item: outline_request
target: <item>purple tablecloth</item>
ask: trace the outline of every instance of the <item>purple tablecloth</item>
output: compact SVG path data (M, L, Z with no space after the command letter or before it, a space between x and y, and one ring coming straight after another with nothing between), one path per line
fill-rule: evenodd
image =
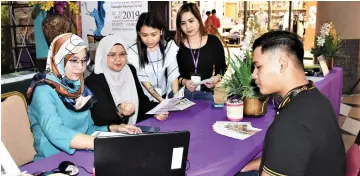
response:
M163 132L170 131L188 130L191 134L189 151L188 156L191 166L187 173L189 176L208 175L233 175L242 168L257 155L261 152L264 138L267 129L273 120L275 114L271 104L268 109L268 113L263 117L258 119L252 118L243 118L245 122L250 121L254 127L263 129L262 131L245 140L238 140L223 136L216 133L212 130L212 126L215 121L227 120L225 110L223 109L216 109L212 107L212 103L203 101L196 101L196 105L184 111L178 112L172 112L166 121L159 121L155 119L149 119L139 124L143 125L158 126ZM93 152L85 151L78 151L71 156L64 153L60 153L51 157L26 165L20 168L23 171L27 171L31 173L42 171L50 171L58 166L59 163L67 160L84 167L90 172L93 167L93 161L94 159ZM327 77L323 80L315 83L316 87L324 94L328 96L334 107L336 113L339 113L342 85L342 68L334 68ZM80 175L89 175L80 168Z
M189 175L233 175L243 167L261 151L264 137L267 129L273 120L274 116L274 110L270 108L264 117L256 119L245 118L243 121L250 121L254 127L264 130L243 141L223 136L218 134L213 131L212 126L214 122L226 120L226 113L224 109L215 109L211 102L201 101L196 101L196 105L184 111L178 112L172 112L166 121L159 121L153 118L145 121L139 124L160 127L161 132L187 130L191 132L189 152L188 156L191 166L187 173ZM84 167L90 171L93 166L93 153L88 151L78 151L72 156L62 153L51 157L31 163L25 166L21 167L22 171L27 171L31 173L42 171L50 171L58 166L60 162L67 160ZM82 169L79 175L88 175Z
M335 111L338 117L340 110L340 106L342 93L343 77L343 69L339 67L336 67L329 71L331 72L321 81L315 83L315 86L325 95L326 95L331 102Z

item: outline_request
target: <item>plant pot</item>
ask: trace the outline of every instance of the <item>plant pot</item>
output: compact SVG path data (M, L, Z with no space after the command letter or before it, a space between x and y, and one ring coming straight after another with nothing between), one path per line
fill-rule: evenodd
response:
M327 58L326 61L327 65L329 70L333 68L334 63L334 59L332 56L331 58Z
M69 20L64 16L66 15L62 15L54 13L47 13L47 14L42 23L42 29L46 40L49 46L50 46L51 42L58 36L62 34L70 32L70 25Z
M228 93L225 88L217 86L214 89L214 103L217 104L225 104L227 101L228 97Z
M242 101L240 100L239 100L235 102L230 101L232 100L228 100L226 103L227 118L231 121L241 121L243 118L243 113L244 105Z
M263 97L261 98L248 98L244 99L244 114L245 116L254 117L260 117L266 114L267 112L268 101L268 97Z

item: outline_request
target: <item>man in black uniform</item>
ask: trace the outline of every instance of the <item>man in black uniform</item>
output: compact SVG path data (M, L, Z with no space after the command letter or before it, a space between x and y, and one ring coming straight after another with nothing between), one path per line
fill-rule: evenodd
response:
M345 176L345 151L335 113L329 100L309 81L305 78L303 61L304 51L302 43L297 35L286 31L271 31L258 38L253 45L253 60L254 70L252 76L260 90L261 94L278 94L283 98L276 111L276 117L266 133L262 158L256 159L247 164L241 172L259 170L259 175L264 176L280 176L284 175L299 176Z

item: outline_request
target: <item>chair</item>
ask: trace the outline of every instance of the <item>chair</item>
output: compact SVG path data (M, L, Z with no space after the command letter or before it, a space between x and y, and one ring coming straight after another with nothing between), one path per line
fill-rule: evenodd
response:
M28 163L32 161L36 152L34 148L34 139L32 133L30 129L30 123L27 114L27 105L26 101L24 97L20 92L15 91L7 93L1 95L2 102L1 103L1 118L1 141L2 141L17 165L20 166Z
M358 176L359 172L360 164L360 147L359 149L360 141L360 130L359 132L354 143L347 152L346 157L346 176Z

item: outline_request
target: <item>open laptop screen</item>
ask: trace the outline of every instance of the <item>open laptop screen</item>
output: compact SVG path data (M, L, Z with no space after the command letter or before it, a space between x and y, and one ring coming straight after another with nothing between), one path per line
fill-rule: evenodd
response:
M182 131L180 132L157 133L151 134L129 135L116 137L98 138L95 139L95 144L94 148L95 154L95 172L97 176L108 175L135 175L139 176L144 175L185 175L187 157L190 137L190 132L186 131Z

